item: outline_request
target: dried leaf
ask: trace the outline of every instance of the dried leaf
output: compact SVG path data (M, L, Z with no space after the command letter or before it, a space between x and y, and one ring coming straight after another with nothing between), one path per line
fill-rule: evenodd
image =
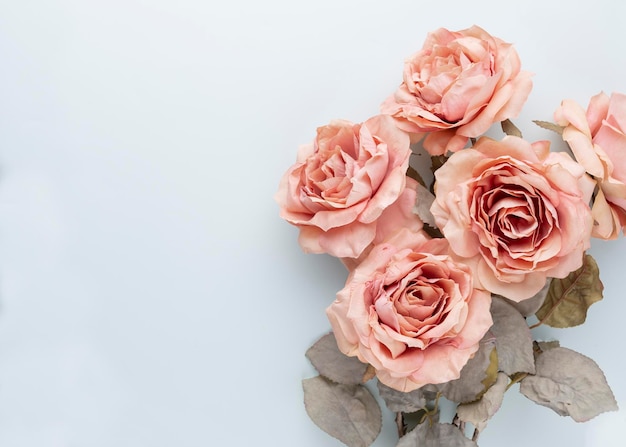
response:
M435 199L435 196L425 187L418 183L417 188L417 197L413 209L413 213L417 215L426 224L434 228L437 228L434 217L430 211L431 206Z
M502 403L505 392L509 383L509 379L507 375L502 372L498 374L496 382L484 394L478 401L470 403L462 404L457 407L457 414L460 420L466 422L473 424L478 431L482 431L486 426L488 421L499 409Z
M505 298L507 301L509 303L519 311L524 317L528 317L534 315L540 308L543 304L545 300L551 284L551 279L547 279L546 283L542 289L536 294L534 296L519 302L515 302L511 300Z
M430 226L431 225L425 224L424 223L423 230L426 234L432 238L442 238L444 237L439 228Z
M409 177L415 180L421 185L425 187L426 185L423 179L417 170L416 171L413 167L409 166L406 175Z
M581 324L585 321L588 308L594 303L602 299L603 284L600 280L598 266L591 255L585 255L583 265L576 271L570 273L565 279L553 279L545 301L541 308L535 313L540 322L556 328L563 328L576 326Z
M429 423L439 422L440 414L438 407L431 410L421 410L417 412L409 413L402 413L402 417L404 433L405 434L413 430L420 424L427 420L429 421Z
M495 337L489 331L486 336L481 340L479 349L476 353L461 370L459 379L453 380L445 384L441 388L442 393L448 400L459 403L475 401L494 383L497 377L498 365Z
M426 421L401 438L397 444L396 447L454 447L477 447L477 444L464 436L457 426L446 423L437 423L431 424Z
M533 344L533 348L535 353L535 357L547 350L552 349L558 347L560 347L560 342L557 340L553 340L551 341L534 341Z
M482 383L486 390L488 388L495 383L499 369L498 368L498 359L497 350L494 346L494 349L490 352L489 361L490 362L486 372L486 375L482 382Z
M492 316L494 323L490 330L495 335L498 358L499 370L504 372L509 376L519 372L524 372L535 373L534 363L533 350L531 333L523 316L510 304L500 297L494 296L492 300L491 309Z
M521 381L520 390L526 397L541 405L552 409L561 416L569 416L577 422L584 422L604 412L618 410L617 403L603 373L597 364L591 359L570 349L560 347L556 347L545 351L538 356L536 364L536 376L529 375Z
M534 123L540 127L557 133L560 135L562 135L564 127L550 122L538 120L533 120Z
M449 157L445 155L433 155L435 156L431 156L431 171L433 174L442 166L446 163Z
M515 136L521 138L522 138L522 134L520 130L508 119L505 120L501 122L501 127L503 131L506 135Z
M344 385L333 382L321 376L303 380L304 400L306 411L315 424L327 433L350 447L369 447L379 435L382 425L382 416L380 407L368 389L363 385Z
M435 397L432 392L427 391L425 392L422 388L409 392L398 391L379 382L377 384L380 396L385 402L390 411L395 412L399 412L410 413L418 411L426 407L427 401L431 400Z
M335 382L343 384L357 384L365 382L368 377L368 364L363 363L356 358L347 356L338 349L334 334L331 332L322 337L307 350L305 355L321 375Z
M510 382L508 386L507 385L507 389L511 387L515 384L519 382L529 374L529 373L524 372L520 372L514 374L510 376Z
M368 364L364 375L362 379L363 384L364 383L372 379L376 376L376 370L372 365Z
M557 340L551 340L549 341L537 341L537 343L539 347L542 351L546 351L546 350L555 348L560 347L560 342Z

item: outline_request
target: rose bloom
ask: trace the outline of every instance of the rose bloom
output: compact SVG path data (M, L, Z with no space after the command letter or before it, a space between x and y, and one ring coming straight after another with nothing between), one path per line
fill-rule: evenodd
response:
M406 189L406 173L411 152L408 134L398 130L389 116L376 116L360 124L337 120L317 129L317 135L313 143L300 147L296 164L289 169L282 179L275 198L280 206L280 216L299 228L299 242L304 252L327 253L342 258L358 258L374 240L377 234L378 221L384 211L400 199Z
M407 229L414 232L421 232L423 228L423 222L414 211L417 199L417 190L418 186L417 181L407 176L405 188L397 200L384 210L376 222L376 233L374 238L370 244L365 248L358 258L344 257L340 259L349 272L360 263L369 253L374 246L383 242L392 237L396 233L402 230Z
M555 113L555 119L558 125L564 126L562 137L569 144L576 159L597 182L598 189L593 202L592 213L594 220L592 236L604 239L616 239L626 225L626 94L613 93L610 97L601 93L592 97L586 111L572 100L564 100Z
M532 88L531 74L520 70L520 59L512 45L492 36L476 25L468 29L454 32L442 28L429 34L422 49L406 61L404 67L403 81L398 90L381 105L381 113L393 115L401 129L411 133L414 143L428 133L423 145L431 155L440 155L463 148L471 137L477 137L485 132L492 124L518 115Z
M436 173L435 193L436 197L431 209L438 227L449 241L452 251L472 267L480 284L489 291L517 301L531 297L542 288L548 277L562 278L582 265L584 251L589 247L592 219L588 204L593 190L593 183L581 166L564 153L550 153L548 141L531 144L520 138L509 136L500 141L482 137L474 147L452 155Z
M401 391L408 392L427 384L444 383L459 377L462 368L478 349L480 340L492 324L490 310L491 294L473 287L473 273L466 265L455 262L448 254L447 240L443 239L428 239L422 234L404 230L397 233L385 243L375 246L367 257L350 273L345 286L328 309L327 313L340 350L348 356L355 356L374 367L379 380L386 385Z

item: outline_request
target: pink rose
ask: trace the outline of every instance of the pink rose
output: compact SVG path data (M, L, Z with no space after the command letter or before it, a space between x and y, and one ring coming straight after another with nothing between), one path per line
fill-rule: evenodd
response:
M389 116L376 116L361 124L338 120L317 129L317 136L313 143L300 148L296 164L289 169L282 179L276 197L283 218L300 229L299 242L305 252L326 253L339 257L356 258L372 243L377 234L378 220L386 209L399 199L405 190L407 169L411 152L408 135L397 129Z
M376 222L376 235L370 244L366 247L358 258L340 258L344 265L349 271L356 267L369 253L374 246L383 242L390 238L399 231L406 229L415 232L420 232L423 228L423 222L414 211L417 199L417 190L418 186L417 181L407 176L405 189L397 200L383 211L381 215Z
M542 288L548 277L562 278L582 265L584 251L589 247L592 221L588 204L593 190L593 183L581 166L564 153L550 153L548 142L529 143L518 137L505 137L501 142L482 137L474 147L454 154L447 161L436 173L436 199L430 209L438 226L449 241L452 251L470 265L480 283L485 289L519 302L532 296Z
M478 348L479 342L492 324L490 309L491 296L488 292L473 288L473 275L469 268L452 260L447 254L447 242L443 239L427 239L424 235L405 230L395 234L388 242L375 246L371 252L350 274L345 285L327 311L339 348L343 352L373 366L380 381L386 385L401 391L410 391L430 383L443 383L458 378L463 367Z
M493 124L518 115L532 88L531 74L520 70L520 60L512 45L492 36L476 25L466 30L452 32L442 28L429 34L422 49L406 61L404 67L403 82L395 93L382 104L381 113L392 115L400 128L413 134L413 140L417 141L429 133L423 145L431 155L439 155L464 148L470 137L479 137Z
M572 100L564 100L555 113L555 121L564 128L562 138L569 144L576 159L596 181L599 188L594 199L592 210L594 221L592 236L604 239L616 239L626 225L626 94L613 93L610 98L604 92L592 97L585 114L584 109Z

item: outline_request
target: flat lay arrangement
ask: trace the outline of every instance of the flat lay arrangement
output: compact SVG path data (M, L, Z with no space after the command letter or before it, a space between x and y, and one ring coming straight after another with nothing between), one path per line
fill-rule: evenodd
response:
M553 340L536 339L531 329L544 325L560 329L584 325L589 307L603 298L601 267L588 252L592 239L613 240L621 237L626 221L626 94L600 91L584 105L564 97L560 104L549 105L553 120L522 124L514 122L532 92L533 80L513 45L477 26L457 31L441 28L429 33L422 47L405 60L397 90L381 100L380 110L361 123L338 119L318 127L311 141L298 149L296 161L284 174L275 197L282 218L299 229L298 243L306 253L326 254L340 259L346 269L346 285L331 298L326 312L331 328L305 354L320 375L303 380L303 398L307 413L320 428L350 447L372 445L382 428L381 409L373 391L396 416L398 447L425 445L475 446L495 413L500 409L507 392L520 392L531 401L580 423L617 408L617 403L600 366L593 359ZM549 135L561 136L563 149L555 150L548 140L529 141L523 138L525 126L538 126ZM454 406L454 415L448 420L439 409L443 401ZM485 135L499 128L502 136Z

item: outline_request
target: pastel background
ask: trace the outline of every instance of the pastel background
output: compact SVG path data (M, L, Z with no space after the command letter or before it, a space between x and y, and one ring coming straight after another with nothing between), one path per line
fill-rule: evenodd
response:
M315 374L303 352L330 327L323 311L346 280L342 264L326 256L302 254L296 242L297 231L281 220L272 197L282 174L295 160L297 146L312 140L316 127L338 117L360 122L377 113L380 102L400 83L403 59L419 49L427 32L442 26L454 30L477 24L517 47L524 69L534 72L534 88L517 124L530 140L552 136L531 124L532 119L550 120L561 99L572 98L583 104L601 90L626 92L626 3L608 1L443 2L342 0L291 1L279 0L226 2L191 0L4 1L0 1L0 445L8 447L341 446L309 421L302 403L301 379ZM601 365L622 409L579 425L527 400L514 389L508 392L502 408L481 436L481 447L520 446L618 447L626 443L623 427L626 422L624 261L625 239L592 245L605 287L605 299L591 308L585 326L563 330L542 329L537 333L590 356ZM394 447L396 433L389 413L376 447Z

